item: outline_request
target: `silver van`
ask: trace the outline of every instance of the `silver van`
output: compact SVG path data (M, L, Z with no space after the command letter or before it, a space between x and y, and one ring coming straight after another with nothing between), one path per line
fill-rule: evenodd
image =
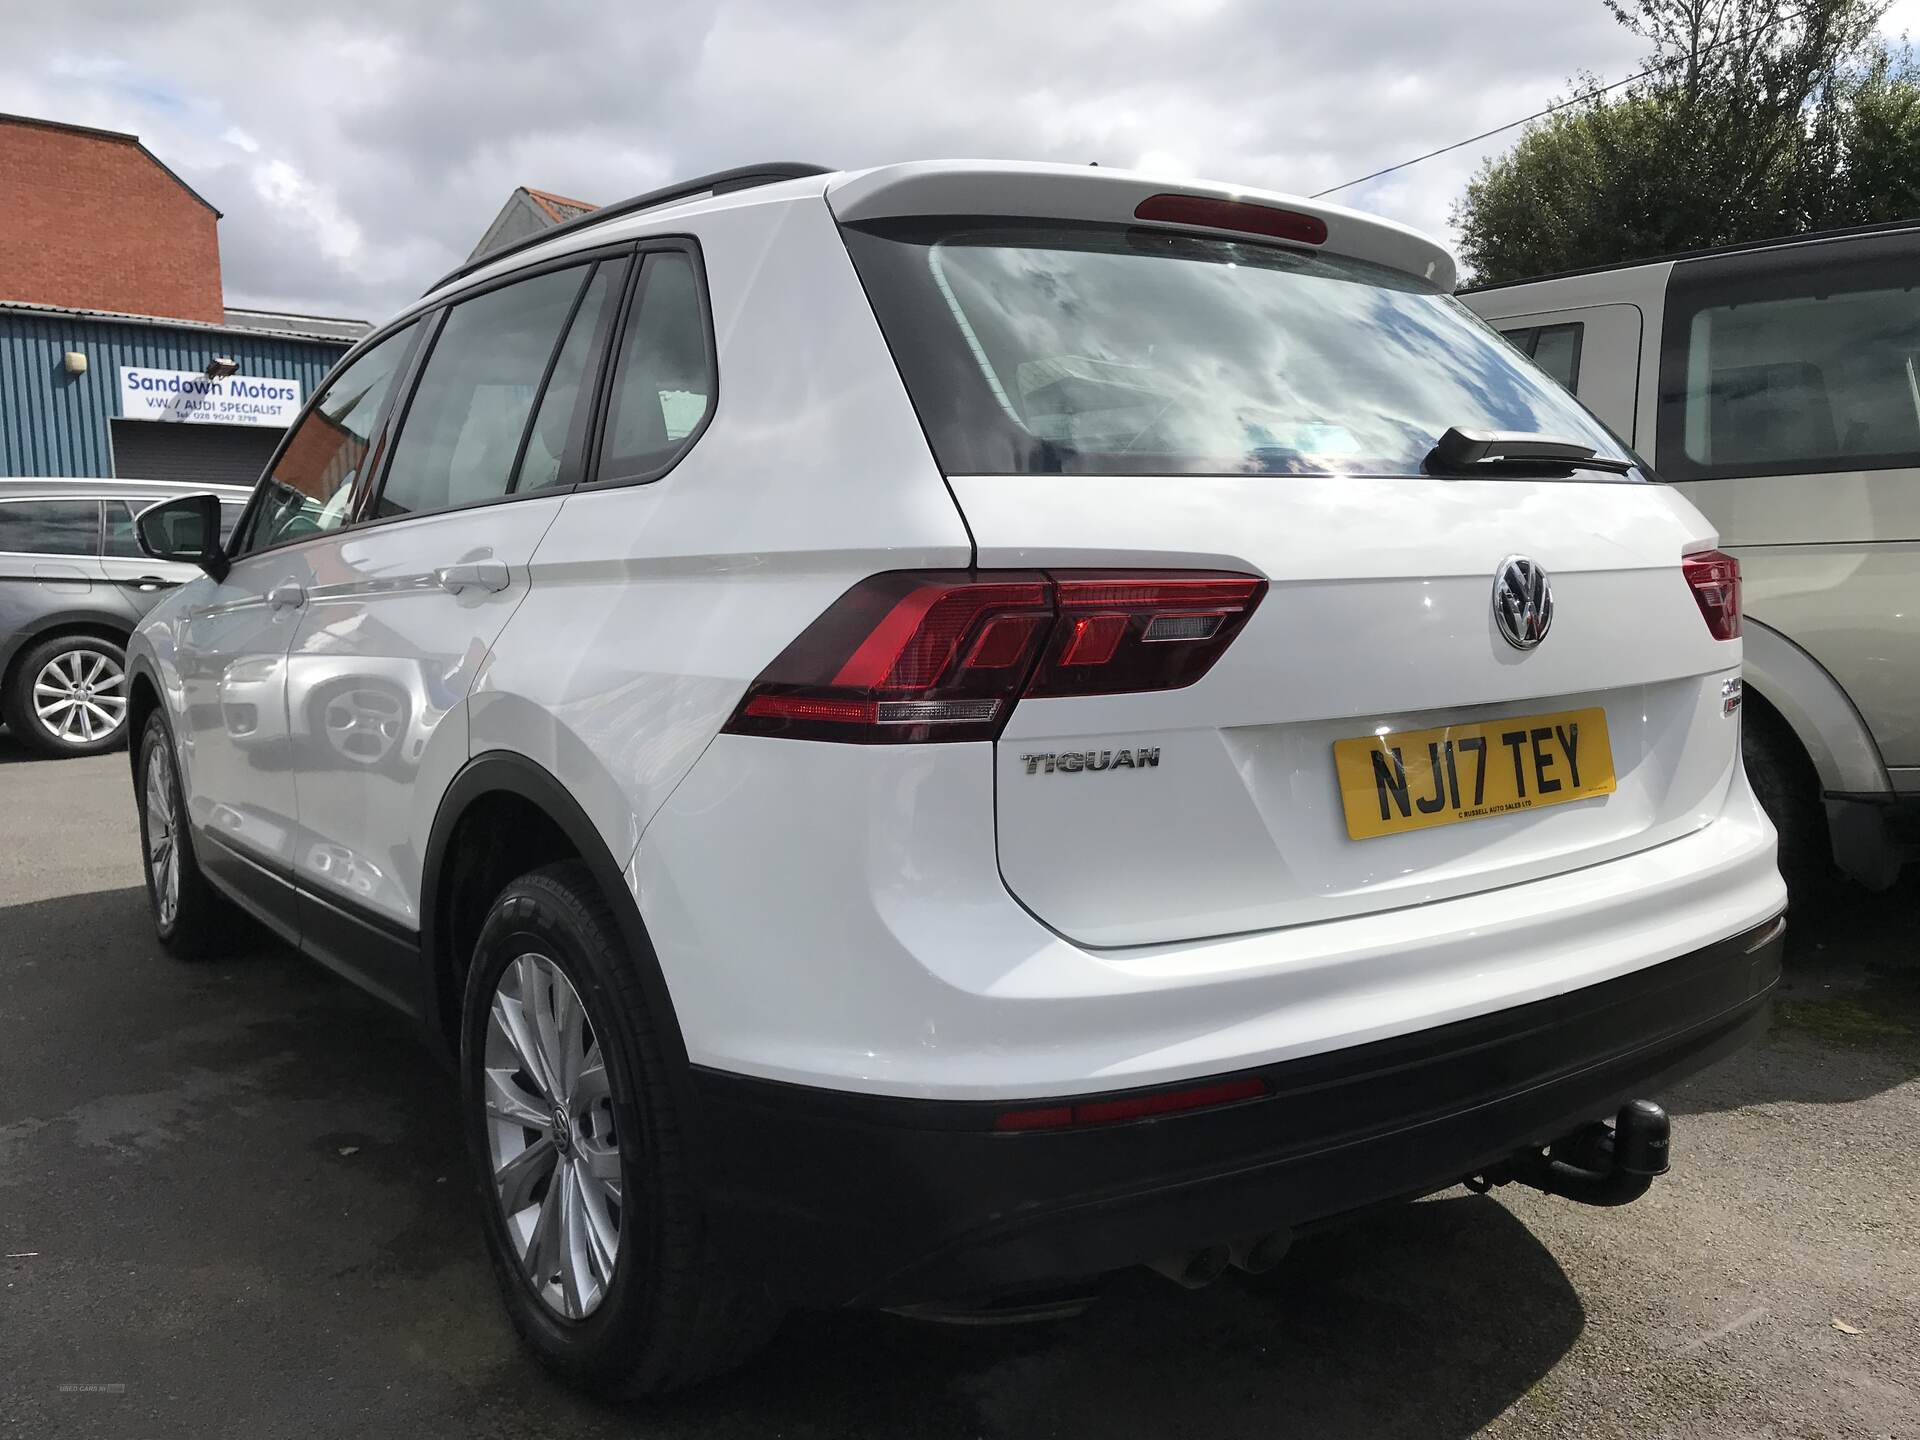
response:
M247 489L121 479L0 478L0 716L16 741L49 757L99 753L124 741L127 706L124 645L136 624L163 594L198 573L194 567L147 558L134 541L133 517L149 506L191 491L219 494L226 529L230 529L249 493Z
M1780 864L1796 894L1816 890L1837 871L1876 889L1889 886L1920 845L1920 224L1903 224L1752 245L1462 292L1462 300L1570 389L1704 512L1743 569L1745 606L1745 748L1748 773L1781 834Z

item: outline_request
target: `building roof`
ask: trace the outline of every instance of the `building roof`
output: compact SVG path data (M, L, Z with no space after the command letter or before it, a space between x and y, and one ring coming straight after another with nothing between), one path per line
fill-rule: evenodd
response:
M510 193L504 205L487 227L468 258L468 265L495 251L526 243L530 238L594 212L598 207L590 203L519 185Z
M270 332L280 334L312 335L351 341L359 339L372 331L372 322L366 320L275 311L268 311L228 306L224 311L227 324L238 329Z
M145 315L0 299L0 314L15 314L70 317L76 319L114 323L127 323L257 338L289 339L324 342L336 346L348 345L358 337L315 330L303 330L251 324L216 324L180 318ZM359 324L363 322L333 322L337 324ZM229 316L248 312L227 311ZM280 317L290 319L319 317Z
M59 131L132 145L192 197L212 212L216 219L222 218L222 213L143 144L137 135L37 117L0 112L0 125L9 124Z
M592 203L573 199L523 185L521 190L539 207L552 217L554 223L559 224L596 210L597 206Z

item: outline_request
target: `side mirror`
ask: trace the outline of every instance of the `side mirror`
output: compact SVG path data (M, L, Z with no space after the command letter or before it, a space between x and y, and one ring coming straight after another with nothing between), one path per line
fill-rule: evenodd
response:
M156 504L140 512L135 521L135 534L141 550L151 558L197 565L216 580L223 580L230 569L220 541L221 515L219 498L211 494L192 494Z

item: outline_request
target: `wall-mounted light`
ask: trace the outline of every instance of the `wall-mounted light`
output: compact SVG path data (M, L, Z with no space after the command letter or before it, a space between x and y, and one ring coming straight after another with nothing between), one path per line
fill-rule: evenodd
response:
M238 369L237 361L230 357L222 356L213 356L205 367L204 375L213 380L233 375Z
M88 357L84 352L69 351L64 353L63 364L66 373L77 376L86 373L88 366Z

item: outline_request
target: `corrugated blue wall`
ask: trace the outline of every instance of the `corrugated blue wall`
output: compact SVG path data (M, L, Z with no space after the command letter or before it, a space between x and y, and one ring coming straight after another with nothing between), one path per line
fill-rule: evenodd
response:
M137 323L16 312L0 314L0 476L104 476L112 474L107 421L120 416L118 371L122 365L199 372L216 353L235 359L242 374L298 380L305 401L347 347L345 342L310 341L171 327L162 322ZM88 372L75 377L64 372L63 357L71 349L88 355Z

